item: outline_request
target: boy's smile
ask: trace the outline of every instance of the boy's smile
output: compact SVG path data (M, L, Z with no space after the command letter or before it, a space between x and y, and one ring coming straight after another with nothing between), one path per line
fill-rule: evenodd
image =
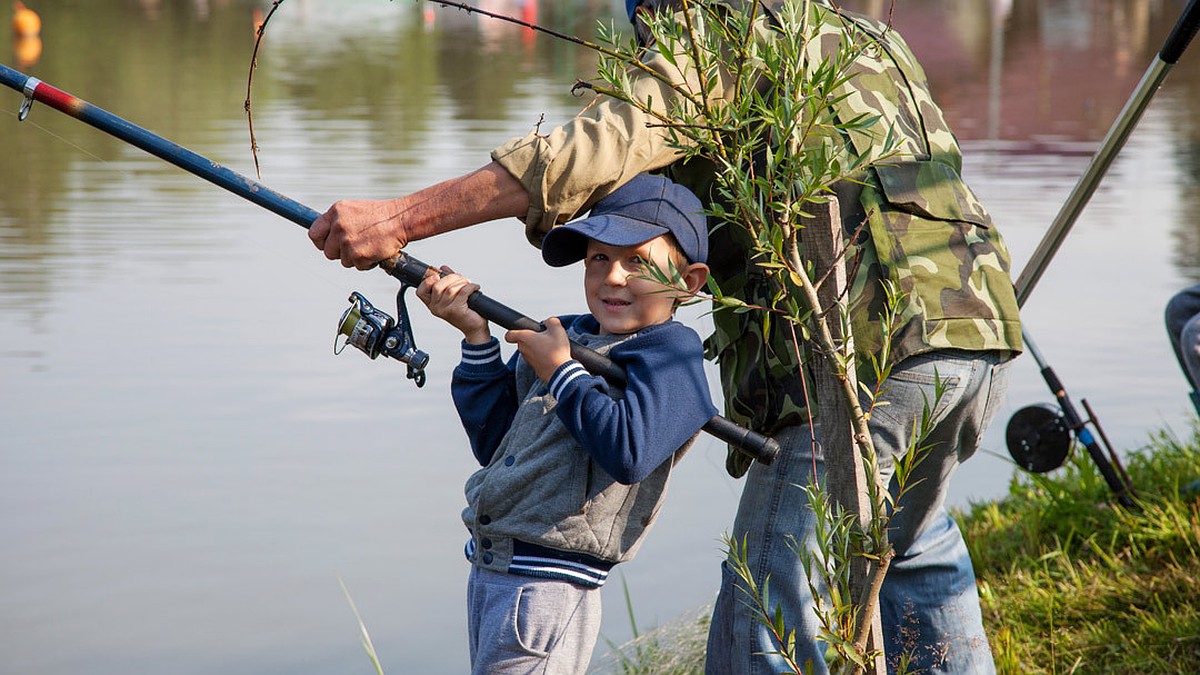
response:
M671 319L678 293L672 292L657 281L647 277L655 267L668 275L672 267L671 246L664 235L635 246L611 246L590 239L585 260L585 293L589 310L599 323L602 334L628 334Z

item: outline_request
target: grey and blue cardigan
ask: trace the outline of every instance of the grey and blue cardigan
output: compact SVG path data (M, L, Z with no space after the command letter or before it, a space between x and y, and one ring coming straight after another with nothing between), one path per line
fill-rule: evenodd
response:
M497 339L483 345L463 344L463 357L452 378L452 395L474 454L482 466L466 483L467 506L462 519L472 535L466 551L473 563L498 572L564 580L591 587L602 586L612 566L633 557L658 513L673 465L682 457L704 424L717 414L703 369L703 346L695 331L672 320L629 335L601 336L592 315L560 317L571 338L604 354L626 370L627 382L622 390L589 373L575 360L562 365L546 385L517 353L505 363Z

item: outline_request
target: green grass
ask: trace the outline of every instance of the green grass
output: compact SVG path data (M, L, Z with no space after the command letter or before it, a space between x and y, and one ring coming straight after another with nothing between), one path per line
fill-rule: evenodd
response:
M1129 455L1126 465L1139 498L1137 510L1110 505L1111 493L1085 451L1077 451L1065 467L1048 476L1019 474L1002 502L975 505L960 520L976 567L987 628L1000 673L1194 673L1200 658L1200 495L1188 486L1200 477L1200 434L1185 443L1162 432L1145 448Z
M1004 499L976 504L956 516L966 536L976 568L986 626L1000 675L1113 673L1172 674L1200 671L1200 494L1200 428L1184 441L1162 431L1145 447L1129 454L1125 463L1138 496L1137 510L1112 505L1112 494L1084 449L1078 447L1065 467L1047 475L1016 474ZM616 651L597 650L595 673L702 673L704 638L707 628L707 608L701 608L673 624L650 632Z

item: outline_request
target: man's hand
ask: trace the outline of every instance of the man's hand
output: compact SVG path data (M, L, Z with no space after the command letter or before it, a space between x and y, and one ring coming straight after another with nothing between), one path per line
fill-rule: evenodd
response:
M317 248L322 250L329 260L339 260L344 267L352 267L362 270L370 269L381 261L394 257L408 243L409 237L401 217L403 210L398 200L343 200L335 203L313 223L309 230L309 237Z
M433 315L446 321L462 332L467 343L472 344L483 344L491 340L491 336L488 321L468 307L468 297L481 287L456 273L444 265L441 269L443 276L437 271L430 268L416 291L417 297L425 303Z
M531 366L541 381L547 382L561 365L571 359L569 339L558 318L551 318L543 322L546 328L542 331L520 330L511 330L506 333L505 341L516 344L522 356Z

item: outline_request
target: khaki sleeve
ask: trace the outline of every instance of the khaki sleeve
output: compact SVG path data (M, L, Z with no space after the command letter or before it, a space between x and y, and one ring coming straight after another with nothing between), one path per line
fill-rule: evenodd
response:
M491 157L513 175L526 189L530 197L530 208L524 219L527 239L537 247L548 229L572 219L637 174L662 168L674 162L681 154L671 146L669 131L661 126L660 119L624 102L598 96L570 121L544 135L534 133L511 140L493 151ZM653 110L666 114L674 102L686 99L665 82L639 71L630 71L637 100L649 102ZM673 83L683 83L692 93L700 87L683 57L675 59L682 71L657 54L650 54L644 63ZM683 72L693 75L685 79Z

